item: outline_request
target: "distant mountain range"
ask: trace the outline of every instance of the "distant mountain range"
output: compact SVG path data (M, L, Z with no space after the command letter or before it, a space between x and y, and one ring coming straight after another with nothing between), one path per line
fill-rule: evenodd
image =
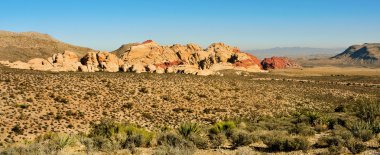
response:
M248 50L246 51L256 56L261 59L274 56L283 56L295 58L300 57L316 55L320 55L333 56L340 53L346 49L347 48L320 48L302 47L275 47L277 48L264 49L260 49Z

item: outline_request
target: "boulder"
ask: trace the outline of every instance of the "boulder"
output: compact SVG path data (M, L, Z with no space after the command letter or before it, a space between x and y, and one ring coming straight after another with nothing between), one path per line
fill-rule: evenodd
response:
M96 52L88 52L85 56L80 59L81 64L87 66L89 68L90 68L95 71L99 71L99 63L98 61Z
M151 64L147 66L146 67L146 71L147 71L151 73L155 72L157 68L156 67L155 65Z
M160 74L165 73L165 69L160 67L157 67L156 71L154 72Z
M133 65L132 64L131 70L132 72L139 73L146 72L144 65L140 64L142 63L138 63Z
M122 63L117 56L111 53L107 52L100 52L98 53L97 54L97 58L99 65L99 67L103 70L101 71L112 72L118 72Z
M29 59L28 63L30 67L30 69L34 70L47 71L53 69L53 65L51 65L51 63L44 59L40 58L35 58L30 60Z
M130 70L132 66L133 65L131 65L127 63L123 64L121 67L121 71L126 72L130 71Z
M173 67L167 67L165 70L166 73L174 73L174 71L175 71Z

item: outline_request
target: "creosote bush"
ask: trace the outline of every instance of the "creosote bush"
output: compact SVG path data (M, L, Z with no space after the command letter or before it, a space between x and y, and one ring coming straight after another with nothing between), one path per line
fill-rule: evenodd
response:
M305 151L309 149L310 144L308 140L304 137L293 137L286 135L282 133L277 133L275 132L270 134L262 136L261 138L265 145L266 144L267 146L269 151L275 151L273 152L282 151L287 151L285 152L292 151L301 150Z

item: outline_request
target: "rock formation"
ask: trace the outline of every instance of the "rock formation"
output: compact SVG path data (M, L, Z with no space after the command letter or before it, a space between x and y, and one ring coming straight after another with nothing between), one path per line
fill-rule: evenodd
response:
M217 73L221 70L231 69L250 72L262 72L262 69L273 68L286 68L290 66L294 66L290 60L282 58L272 58L273 61L266 60L263 64L258 59L252 55L241 51L236 47L229 46L222 43L214 43L205 49L203 49L199 46L194 44L181 45L177 44L170 46L162 46L149 39L142 43L127 44L112 52L105 52L93 51L89 52L82 57L78 57L76 53L68 51L62 53L58 53L46 59L40 58L30 59L28 63L18 62L11 63L3 61L1 63L14 68L27 69L46 71L71 71L94 72L98 71L111 72L133 72L140 73L144 72L157 73L176 73L200 75L212 75Z
M265 58L261 63L262 67L267 70L270 69L279 69L296 68L300 68L301 66L294 61L289 59L290 58L282 57L273 57L269 58Z
M156 72L153 70L160 70L157 72L161 72L164 70L169 73L173 72L189 74L201 74L203 75L207 73L212 74L216 71L226 69L235 69L244 70L252 72L256 72L261 71L261 65L259 60L255 57L247 53L241 52L237 47L233 47L226 45L223 43L215 43L210 45L207 49L203 49L199 46L194 44L181 45L177 44L170 46L161 46L151 40L148 40L140 44L137 43L124 45L112 53L119 55L122 61L127 64L139 64L137 65L124 65L122 70L125 71L130 70L136 72ZM218 65L218 67L211 67L214 65ZM140 66L144 66L145 70ZM205 70L212 70L210 71L203 71ZM133 67L128 69L127 67Z
M337 59L347 63L351 63L370 64L380 64L380 43L365 43L367 44L359 45L355 45L351 46L343 52L331 58L333 59Z

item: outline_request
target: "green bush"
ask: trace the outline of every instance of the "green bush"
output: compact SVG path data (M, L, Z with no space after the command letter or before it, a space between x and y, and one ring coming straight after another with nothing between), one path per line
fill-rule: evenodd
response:
M349 139L351 140L347 140L345 144L346 144L345 146L352 152L350 153L357 154L363 152L367 149L366 145L362 142L354 139Z
M349 129L355 137L359 138L364 141L367 141L373 138L374 136L374 134L372 130L372 125L369 123L361 121L354 121L356 122L351 122L350 126L349 124Z
M159 136L157 140L158 145L163 146L168 146L177 148L181 148L194 147L194 144L189 141L186 140L182 138L182 137L175 133L171 132L166 132Z
M356 116L364 121L373 123L380 115L380 102L376 100L363 99L358 101L353 109L356 114Z
M188 139L191 135L196 134L200 131L200 129L197 123L183 123L185 124L181 124L177 130L179 134L183 136L183 137L187 139L187 137Z
M316 132L309 126L303 123L301 123L294 125L289 131L289 133L294 134L298 134L304 136L311 136L315 135Z
M318 139L317 143L314 145L319 148L324 148L332 146L343 146L344 142L344 140L339 136L327 136L323 137L320 137L322 138Z
M189 141L193 142L193 143L197 148L202 149L207 149L208 147L209 146L207 137L204 137L200 135L194 134L189 137Z
M274 133L274 134L267 135L261 138L263 139L264 144L268 146L268 150L271 151L291 151L302 150L306 151L309 147L310 145L308 141L305 137L290 137L286 135L283 135Z
M236 128L236 126L234 122L230 121L226 121L222 122L219 122L215 124L214 125L210 130L211 135L212 134L227 133L231 131L231 130Z
M98 124L94 124L90 132L89 137L93 137L94 142L94 146L98 148L111 148L117 147L126 148L130 149L134 147L144 147L151 146L151 143L154 137L154 134L141 128L135 126L130 124L124 124L116 123L112 121L108 120L103 120ZM113 145L115 146L108 146Z
M223 134L209 134L209 136L210 142L213 148L215 148L219 147L224 144L227 140L226 136Z
M253 138L251 134L243 130L233 130L231 137L231 142L234 148L242 146L246 146L250 145L253 141Z
M292 122L296 124L299 123L307 123L314 126L315 124L316 126L317 122L321 117L321 115L317 112L305 111L307 112L298 112L294 114L293 115L295 119L295 120Z

